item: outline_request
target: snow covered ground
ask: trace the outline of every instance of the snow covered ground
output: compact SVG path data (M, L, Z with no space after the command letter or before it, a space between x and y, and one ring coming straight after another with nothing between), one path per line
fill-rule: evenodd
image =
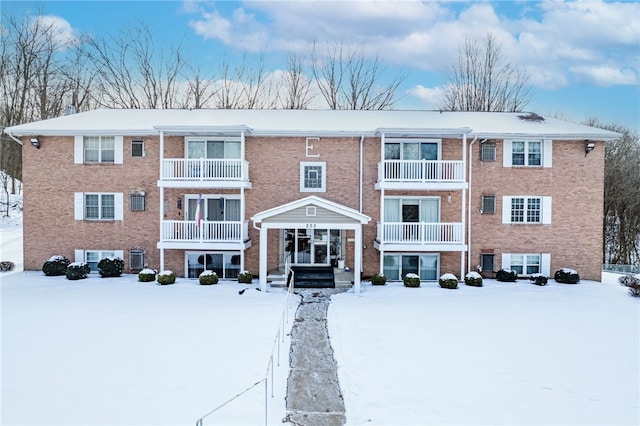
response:
M445 290L432 283L423 283L421 288L404 288L399 282L376 288L364 282L362 294L346 293L335 296L329 308L329 329L350 425L444 425L449 424L640 425L640 299L630 297L611 274L601 283L585 281L575 285L550 284L542 288L525 282L501 283L489 279L481 289L462 285L456 290ZM226 281L214 286L199 286L195 281L180 279L171 287L137 282L135 276L105 279L95 277L73 282L61 277L45 277L39 272L22 272L21 223L18 216L0 221L0 260L12 260L18 265L12 273L1 273L2 365L1 424L6 425L193 425L200 416L265 377L284 305L284 293L277 290L266 293L250 290L238 295L239 289L252 287ZM205 420L203 424L254 425L264 423L264 384L259 385ZM274 370L274 399L269 398L268 423L279 424L285 415L284 397L288 367L288 337L281 348L281 367Z

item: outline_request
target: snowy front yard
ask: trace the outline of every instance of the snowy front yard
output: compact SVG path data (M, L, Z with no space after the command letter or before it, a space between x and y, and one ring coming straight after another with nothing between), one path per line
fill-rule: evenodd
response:
M543 288L524 282L502 283L488 279L482 289L461 284L457 290L442 289L435 283L422 283L422 288L404 288L401 283L392 283L382 287L363 285L363 295L341 294L333 297L329 310L329 329L335 354L349 424L412 425L640 425L640 298L629 297L626 290L608 276L604 283L585 281L575 285L559 284L552 280Z

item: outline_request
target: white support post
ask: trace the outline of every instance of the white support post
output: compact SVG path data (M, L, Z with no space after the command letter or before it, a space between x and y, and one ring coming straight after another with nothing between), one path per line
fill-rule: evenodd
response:
M362 240L362 225L359 225L354 229L355 233L355 245L354 268L354 283L355 293L358 294L360 293L361 278L362 262L363 241Z
M160 251L160 272L164 270L165 266L165 259L163 235L164 204L164 187L161 182L159 190L159 199L159 229ZM161 131L159 141L159 169L160 181L162 181L163 170L164 150L164 132Z
M244 188L241 188L241 201L240 206L241 212L240 210L241 225L240 223L241 229L241 243L244 243L245 239L249 235L244 235L245 213L245 193ZM245 271L245 250L243 247L240 254L240 265L241 271Z
M260 250L259 259L259 279L260 289L265 292L267 291L267 258L268 236L268 230L263 223L260 229L260 239L259 246Z

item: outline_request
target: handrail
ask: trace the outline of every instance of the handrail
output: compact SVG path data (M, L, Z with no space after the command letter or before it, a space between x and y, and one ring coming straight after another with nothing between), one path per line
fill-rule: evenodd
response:
M203 426L204 419L251 390L264 382L264 392L264 422L265 426L268 424L268 396L269 382L271 385L271 398L274 398L274 359L277 352L277 367L280 367L281 350L280 349L281 343L284 343L286 334L285 327L290 324L289 316L290 300L293 293L293 286L294 280L292 279L288 285L283 308L278 323L278 330L277 330L264 377L202 416L196 422L196 426ZM290 267L290 256L285 261L285 274L288 275L287 270L291 272L293 278L294 271Z

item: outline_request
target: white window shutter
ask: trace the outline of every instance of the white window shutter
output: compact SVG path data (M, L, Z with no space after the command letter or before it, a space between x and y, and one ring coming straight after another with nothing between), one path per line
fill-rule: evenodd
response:
M115 136L114 139L114 163L117 164L122 164L123 162L123 136Z
M509 253L502 253L501 260L501 268L504 269L508 270L511 269L511 254Z
M512 197L510 196L503 196L502 199L502 223L505 224L511 223L511 201Z
M84 220L84 193L80 192L76 192L75 194L74 192L74 219L77 220Z
M550 275L550 257L551 257L550 253L544 253L542 254L541 255L541 272L544 276L549 277Z
M512 141L510 140L503 140L503 167L512 167Z
M74 136L74 163L76 164L80 164L84 162L83 156L84 154L83 144L84 138L83 136Z
M546 197L542 197L542 223L545 224L551 224L552 222L552 197L548 196L544 196Z
M550 139L545 139L543 142L543 167L548 168L552 167L552 140Z
M116 257L124 260L124 251L122 250L114 250L114 256Z
M115 193L114 196L114 220L123 220L124 204L124 200L123 193Z
M84 250L75 249L75 262L83 262L85 261L84 254Z

